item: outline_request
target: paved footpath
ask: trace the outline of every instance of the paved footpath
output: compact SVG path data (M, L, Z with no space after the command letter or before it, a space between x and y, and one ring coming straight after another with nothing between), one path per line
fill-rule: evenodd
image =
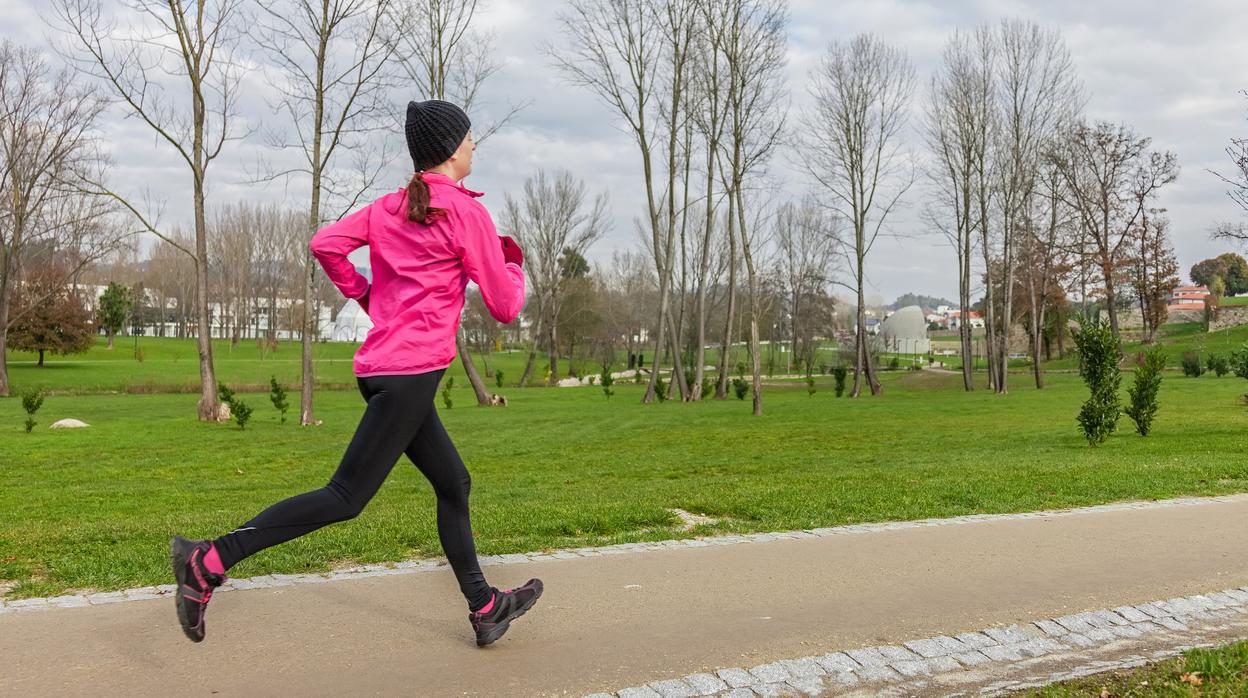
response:
M915 640L962 635L966 644L978 637L1014 642L989 658L1006 661L1029 645L1046 646L1032 620L1064 618L1054 640L1108 636L1109 624L1183 631L1183 620L1248 613L1248 595L1208 594L1248 586L1248 495L1109 506L1043 514L979 517L590 550L517 562L495 561L485 569L492 584L509 587L537 575L547 583L544 599L495 646L482 650L474 646L464 607L449 569L416 566L329 579L272 578L216 596L208 617L208 639L198 646L182 638L170 598L140 591L117 603L75 598L0 605L0 696L123 695L476 696L695 695L698 686L655 683L699 673L708 684L735 676L726 667L790 666L789 679L801 673L801 663L771 664L780 660L815 656L856 657L842 676L864 695L885 693L862 683L883 672L873 646L911 644L913 659L942 652ZM1198 601L1146 606L1084 627L1077 613L1195 595ZM721 695L783 695L802 683L760 685ZM1231 619L1207 636L1221 641L1248 634L1248 623ZM895 661L887 671L896 678L914 664ZM900 694L941 694L930 686Z

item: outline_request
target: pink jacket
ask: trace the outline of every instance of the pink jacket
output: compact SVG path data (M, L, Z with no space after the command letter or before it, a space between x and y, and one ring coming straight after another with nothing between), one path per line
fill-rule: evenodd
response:
M355 375L362 376L424 373L446 368L456 356L456 339L468 281L477 283L490 314L503 324L513 321L523 307L525 292L524 272L517 264L505 263L499 238L487 209L475 199L481 196L441 174L425 173L422 178L430 185L430 206L447 212L428 225L407 220L405 189L383 196L366 207L318 231L311 240L311 250L337 288L348 298L358 299L368 294L368 313L374 325L354 359ZM348 259L349 252L368 244L372 273L372 287Z

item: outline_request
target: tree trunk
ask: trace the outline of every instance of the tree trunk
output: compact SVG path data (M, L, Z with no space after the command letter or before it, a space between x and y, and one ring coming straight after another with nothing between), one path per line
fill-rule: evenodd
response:
M209 316L208 289L208 262L206 244L206 237L201 226L197 239L196 279L198 297L198 332L197 343L200 367L201 389L201 396L197 406L198 418L202 421L216 421L218 417L217 381L215 375L211 339L211 320ZM203 225L203 188L197 187L195 204L196 208L197 225Z
M736 294L736 246L735 223L735 208L731 193L729 193L728 207L727 234L729 242L729 257L728 298L727 313L721 351L715 398L720 400L727 399L727 392L729 369L729 354L732 344Z
M959 256L960 276L959 301L961 314L958 325L962 359L962 372L965 391L969 392L974 389L973 374L973 366L974 362L971 327L967 321L966 315L970 306L970 272L972 255L971 242L971 233L968 222L968 229L965 234Z
M548 336L548 349L550 376L547 381L547 385L554 386L559 380L557 346L557 322L551 321Z
M680 345L678 328L676 319L673 314L669 314L669 344L672 352L673 364L672 382L677 383L682 401L689 401L689 387L685 379L685 374L683 364L683 353Z
M745 223L744 198L741 191L741 181L736 181L733 187L736 193L736 202L742 237L742 250L746 262L750 295L752 376L753 415L761 416L762 410L761 360L758 321L760 313L759 304L757 275ZM774 347L774 336L770 344Z
M0 397L10 397L11 390L7 368L7 304L3 299L2 293L0 296Z
M303 277L303 320L301 334L301 373L302 377L300 411L300 425L307 426L316 424L313 409L314 372L312 345L314 324L311 299L315 268L310 249L305 246L305 267ZM312 222L312 227L316 228L316 223Z
M107 338L107 349L111 351L114 349L114 331L110 328L106 330Z
M38 351L38 360L37 367L44 367L44 362L45 350L41 348Z
M541 331L541 314L539 309L538 319L531 331L530 344L526 364L519 381L518 386L523 387L527 386L530 379L535 364L537 344Z
M882 393L882 388L875 373L871 360L868 346L869 338L866 326L864 280L865 282L864 255L861 251L857 256L856 277L856 287L858 310L858 328L856 334L856 366L854 383L849 397L859 397L861 390L861 378L865 374L872 395L878 395ZM857 250L863 250L863 233L859 225Z
M990 268L990 255L986 248L984 254L986 268L985 275L985 348L988 376L988 387L995 392L998 388L997 357L996 343L997 343L995 303L994 303L993 280ZM963 321L970 325L969 311L963 310Z
M752 310L751 317L751 345L752 367L752 390L753 416L762 416L762 400L760 348L757 312ZM751 304L757 303L756 294L751 284Z
M477 399L478 406L491 406L491 397L486 388L474 365L465 340L461 332L456 331L456 343L460 359Z
M1106 266L1102 266L1105 284L1106 303L1110 321L1111 332L1115 338L1120 338L1119 326L1116 305L1116 294L1114 286L1112 271L1108 270Z
M660 305L658 323L655 330L654 349L651 365L651 373L643 400L644 404L652 403L655 399L656 384L658 379L664 338L664 329L668 321L669 308L668 303L668 277L667 273L660 273Z
M1046 317L1046 301L1043 294L1039 306L1039 320L1037 324L1038 333L1036 341L1036 347L1034 351L1034 372L1036 389L1044 389L1044 373L1040 358L1039 346L1041 341L1040 337L1043 333ZM1047 346L1045 352L1047 356Z
M1030 314L1030 340L1034 380L1037 389L1043 389L1043 376L1041 366L1041 358L1043 326L1043 320L1041 316L1041 309L1044 303L1043 294L1038 298L1035 288L1034 269L1030 273L1028 286ZM1045 283L1048 279L1043 277L1041 283Z
M697 345L694 352L694 384L691 391L691 400L699 400L703 399L702 390L705 374L704 368L705 360L706 328L706 279L709 263L709 249L714 226L714 207L711 202L714 189L715 151L718 145L713 138L708 141L708 159L705 200L706 214L698 271L698 283L696 303L697 327Z
M864 301L864 293L861 272L859 267L856 286L856 297L855 352L854 380L849 394L849 398L856 398L860 395L862 374L864 370L864 340L866 332L865 324L866 320Z
M1011 332L1012 326L1012 308L1014 271L1013 267L1014 241L1013 236L1018 232L1011 230L1003 244L1003 277L1001 327L998 368L997 391L1000 395L1008 393L1008 374ZM1012 221L1009 226L1016 227L1016 221Z

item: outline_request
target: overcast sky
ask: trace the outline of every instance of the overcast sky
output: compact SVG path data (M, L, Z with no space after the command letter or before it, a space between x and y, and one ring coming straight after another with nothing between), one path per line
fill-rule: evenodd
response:
M1047 0L1043 2L1014 0L791 0L790 46L787 77L793 121L808 102L806 76L831 41L870 31L907 51L916 68L917 86L907 138L913 148L921 147L918 114L942 47L955 28L969 28L1009 16L1031 19L1061 29L1089 95L1088 118L1125 122L1152 139L1154 148L1174 151L1182 167L1180 180L1164 189L1157 204L1170 210L1174 243L1184 275L1193 263L1229 248L1208 238L1213 222L1237 219L1241 214L1225 195L1224 186L1207 170L1230 171L1224 150L1232 137L1248 137L1248 102L1239 91L1248 89L1248 12L1242 0ZM565 84L538 47L543 42L561 43L555 18L562 4L557 0L490 0L479 25L494 32L503 69L485 86L487 106L473 117L488 122L491 108L532 100L532 104L480 149L468 186L486 191L485 203L498 217L505 192L516 191L537 167L564 167L587 182L592 191L609 191L615 227L591 253L591 261L609 258L612 251L637 246L632 220L644 204L636 146L618 127L618 119L587 92ZM952 250L923 226L918 215L924 194L915 188L891 227L900 237L879 242L868 260L869 294L889 301L905 291L956 298L956 263ZM115 113L104 124L116 164L111 173L115 188L133 194L147 190L170 202L164 220L177 220L178 202L189 202L190 178L186 168L138 122ZM250 199L301 205L296 185L249 186L246 169L264 143L256 136L216 163L210 174L211 201ZM50 31L41 18L42 0L0 0L0 36L46 49ZM797 154L781 150L770 172L795 198L811 189L795 168L786 166ZM263 82L248 79L245 112L250 122L279 123L264 105ZM396 156L384 191L403 185L408 167L402 135L396 132L389 140ZM398 106L411 97L399 90L392 98Z

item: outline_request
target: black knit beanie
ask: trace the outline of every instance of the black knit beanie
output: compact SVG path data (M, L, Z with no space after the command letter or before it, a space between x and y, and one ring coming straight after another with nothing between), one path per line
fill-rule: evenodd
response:
M453 155L470 131L471 125L468 115L456 105L440 100L429 100L422 102L409 102L406 113L405 134L415 171L422 172L443 163Z

